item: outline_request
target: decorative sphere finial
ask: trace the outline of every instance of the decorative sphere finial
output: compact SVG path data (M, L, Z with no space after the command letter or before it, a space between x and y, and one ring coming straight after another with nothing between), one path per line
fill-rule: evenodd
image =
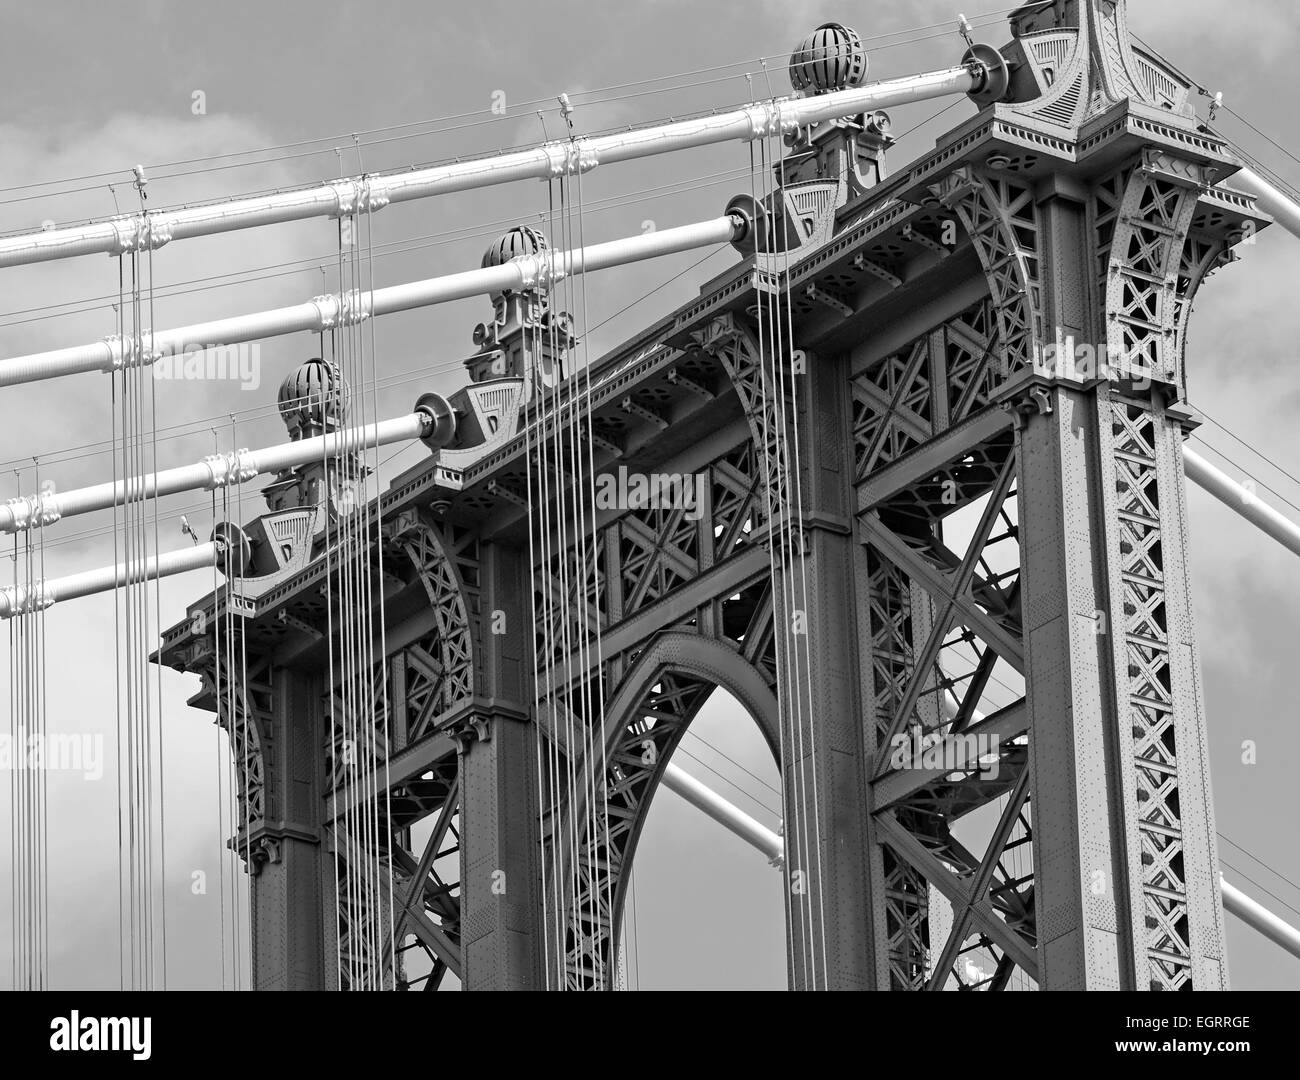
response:
M543 233L533 227L525 225L517 225L501 236L488 247L483 256L481 266L485 268L500 265L517 257L535 254L549 249L549 245Z
M789 65L789 75L794 90L816 94L857 87L865 83L868 71L868 57L859 35L853 30L838 23L830 22L821 25L804 39L792 54Z
M502 265L517 257L533 255L549 250L549 243L541 231L526 225L517 225L502 235L488 247L482 258L481 266L485 268Z
M309 437L339 428L346 419L348 393L346 384L341 385L334 367L319 357L312 357L290 372L280 386L277 402L279 411L292 440Z

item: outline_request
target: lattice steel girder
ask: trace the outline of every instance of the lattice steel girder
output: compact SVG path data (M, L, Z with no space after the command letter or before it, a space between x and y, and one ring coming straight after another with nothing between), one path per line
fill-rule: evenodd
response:
M341 787L324 798L324 817L328 821L354 810L375 792L382 792L390 788L398 788L408 781L421 776L436 766L445 765L449 757L454 757L457 751L456 743L448 733L440 731L395 754L387 761L374 767L365 778ZM397 663L397 657L392 657L390 663Z
M1228 985L1199 666L1188 580L1181 393L1183 381L1180 329L1200 278L1178 273L1195 215L1197 166L1149 151L1094 187L1083 201L1072 195L1045 198L1038 209L1038 258L1049 267L1039 320L1117 348L1139 364L1116 379L1088 383L1041 372L1004 395L1021 416L1017 434L1022 561L1021 579L1034 811L1039 952L1044 988L1219 989Z
M435 875L431 878L435 863L445 852L446 840L459 806L459 779L452 784L418 860L397 845L393 849L393 859L407 877L396 890L394 930L394 942L401 943L405 930L410 930L431 953L459 978L463 978L462 954L459 943L427 915L425 909L429 902L444 909L444 919L449 911L455 911L458 922L459 906L450 897L448 888ZM432 884L434 896L426 896Z
M997 344L989 312L962 311L935 328L914 322L913 341L904 344L903 353L928 352L929 363L909 365L890 401L909 396L921 416L950 417L946 404L957 400L957 423L924 441L891 441L885 454L868 456L877 468L861 476L857 490L858 532L870 559L867 653L873 699L867 730L873 752L872 829L882 843L881 869L888 899L887 938L876 947L889 956L889 983L896 989L939 989L967 951L983 947L993 954L998 971L979 985L1001 989L1016 965L1032 977L1035 969L1031 889L1008 910L1025 932L1000 921L991 899L967 917L970 884L992 880L1003 849L994 842L983 864L953 842L950 832L960 817L1013 790L1024 773L1025 747L1012 742L1027 726L1022 702L969 727L997 658L1016 671L1024 669L1016 577L995 573L989 561L995 548L1015 541L1015 526L1006 527L1015 478L1011 415L988 403L987 386L971 383L973 349L988 354ZM940 709L947 687L941 659L951 640L968 641L979 659L961 698ZM938 737L946 768L894 767L895 740L919 732ZM959 555L945 543L944 517L977 500L986 500ZM997 736L1002 770L989 778L963 738ZM892 410L858 428L860 458L864 437L879 443L879 433L894 424ZM947 925L944 907L930 911L932 889L953 903L957 925ZM879 380L888 356L854 380Z
M640 610L606 630L602 638L602 655L613 657L673 626L719 598L733 594L740 588L770 571L770 561L766 552L757 546L741 548L738 554L695 576L685 585L663 600ZM553 664L548 672L539 673L539 680L545 685L548 678L551 685L562 686L570 680L585 677L599 658L593 649L574 650L568 657Z
M657 634L648 644L607 699L604 735L593 729L589 744L579 716L560 704L558 718L544 717L548 737L562 753L572 753L580 776L575 802L555 787L556 776L544 781L552 824L545 834L547 865L556 869L547 885L553 932L550 958L565 976L559 985L582 989L610 988L614 983L615 948L630 866L651 799L672 752L714 686L726 686L753 715L774 753L778 741L777 710L771 672L745 659L729 642L682 630ZM588 793L602 775L609 806L609 828L591 827ZM576 871L578 894L591 902L572 907L565 900L574 896L568 871Z
M996 331L976 336L999 357L995 397L1011 408L1024 432L1016 446L1020 577L1008 593L992 580L959 613L971 630L1027 676L1029 690L1038 947L1043 986L1222 986L1222 920L1214 893L1213 823L1205 777L1203 720L1186 588L1178 409L1165 409L1181 392L1183 335L1192 295L1225 248L1200 206L1199 194L1214 175L1211 165L1150 147L1135 147L1080 185L1066 178L1044 185L983 164L963 165L926 189L957 212L976 244L990 291ZM999 433L977 412L963 423L946 408L958 386L950 363L928 382L917 349L961 346L948 324L930 329L858 376L866 468L858 499L866 538L881 558L874 609L886 735L907 722L936 650L919 620L960 590L957 565L930 536L947 508L988 489ZM1142 393L1123 406L1105 372L1076 370L1075 342L1092 344L1123 385ZM1020 646L1021 610L1038 640ZM964 477L951 470L959 454L971 454ZM916 963L894 971L915 986ZM1045 425L1057 425L1058 446L1041 433ZM939 498L944 476L953 482L952 498ZM983 450L967 441L982 426ZM931 825L900 813L901 824ZM911 948L927 947L919 932Z
M968 900L960 907L954 906L954 920L948 939L933 966L933 973L929 988L933 990L942 990L967 936L967 930L972 920L972 908L987 897L1000 861L1025 805L1028 793L1028 771L1022 771L1003 811L979 867L967 885Z
M975 630L984 641L993 646L1004 659L1018 670L1023 670L1022 646L1016 635L1005 627L997 618L974 601L968 585L960 587L957 573L946 573L937 569L925 560L874 515L863 517L863 531L870 542L913 580L923 586L929 595L937 599L950 600L960 619Z
M927 919L931 884L962 907L973 894L974 934L997 938L992 989L1005 985L1014 963L1047 985L1142 983L1139 967L1164 984L1212 984L1216 926L1204 921L1204 882L1214 880L1211 821L1183 565L1176 418L1149 394L1114 414L1112 388L1043 383L1030 407L1057 402L1054 415L1028 415L1016 446L1017 496L1029 484L1027 590L993 569L960 588L960 559L944 546L943 518L989 493L1014 443L1002 385L1035 371L1045 346L1076 338L1131 350L1177 393L1190 299L1253 212L1248 198L1207 187L1232 169L1224 143L1144 85L1162 73L1151 59L1097 51L1122 29L1122 7L1092 0L1087 28L1094 41L1061 65L1042 35L1022 41L1021 83L1050 62L1070 78L986 111L845 216L822 221L817 245L793 256L790 309L812 378L800 377L802 470L778 452L774 471L756 461L778 415L734 324L745 321L756 284L753 264L735 268L670 318L597 364L590 387L595 444L645 466L724 439L710 456L705 518L693 531L667 515L635 517L602 531L588 587L606 632L607 688L629 699L609 738L619 764L612 857L629 860L657 774L641 761L644 705L657 746L669 751L712 684L730 684L774 741L776 706L759 708L736 687L757 679L770 699L776 638L802 603L810 670L782 694L816 771L816 791L798 783L799 749L781 763L796 814L820 813L825 916L831 984L923 989L968 951L959 931L946 951ZM444 741L456 740L467 826L459 851L465 883L465 985L538 985L536 912L515 905L539 847L524 665L535 643L487 631L513 580L507 627L526 626L527 575L486 549L523 541L520 507L527 439L511 421L491 447L453 450L396 481L383 520L414 509L388 539L416 570L431 617L402 630L393 666L393 845L382 855L405 890L418 883L441 935L423 932L438 984L460 935L460 907L435 908L442 887L423 882L409 824L446 806L453 774ZM949 826L1022 780L1027 750L1021 741L1004 748L997 781L920 769L865 777L896 720L935 730L950 671L934 660L936 607L958 595L954 624L984 639L953 731L1032 735L1031 808L1050 824L1039 844L1047 888L1005 873L995 843L982 861L960 847ZM321 567L306 565L255 595L248 650L309 667L324 651L275 611L308 625L323 622ZM793 474L804 482L810 598L762 596L763 487L781 493ZM246 706L228 709L238 748L251 748L240 781L255 819L278 817L283 757L259 667ZM997 656L1028 675L1029 701L970 726ZM950 258L915 257L899 230L932 231L955 216L965 228ZM168 633L169 656L197 669L202 644L182 627ZM1110 902L1092 900L1091 879L1078 864L1103 854ZM727 441L738 401L752 426L752 446ZM1158 501L1136 512L1124 502L1154 476ZM1028 842L1027 812L999 832L1012 848ZM1152 558L1151 531L1160 536L1160 578L1131 569ZM1125 679L1171 698L1154 709ZM1036 642L1022 642L1021 609L1031 614ZM1033 18L1068 20L1071 0ZM1108 422L1121 421L1130 447L1120 451ZM337 754L333 733L320 732L328 760ZM1177 956L1185 922L1191 959ZM1168 817L1175 783L1182 820ZM1070 429L1061 402L1084 419ZM1035 904L1045 923L1035 947ZM719 388L721 366L737 393Z
M913 453L887 464L872 474L857 488L857 508L860 513L866 511L906 489L914 487L944 472L947 466L966 455L972 447L979 446L1008 432L1013 424L1009 413L1001 409L984 409L960 424L955 425L928 440Z
M900 824L893 811L886 811L875 818L886 842L943 894L953 905L955 909L968 910L971 921L1032 977L1038 978L1038 963L1032 946L995 914L991 903L984 897L974 895L970 883L958 877L946 866L909 830Z
M930 785L955 771L967 768L974 770L978 768L979 751L971 748L980 744L970 739L996 739L1003 747L1026 731L1028 719L1024 702L1017 702L991 715L957 735L947 735L936 749L936 756L945 766L931 769L919 768L891 771L872 784L873 809L879 810L907 800Z
M944 577L941 590L930 585L934 620L924 644L914 659L914 668L895 715L884 733L885 742L890 742L911 718L923 690L932 682L934 670L949 632L956 620L974 625L984 638L1008 660L1019 655L1019 645L996 618L985 619L985 610L975 603L973 584L986 547L1001 514L1014 478L1014 462L1009 458L1002 465L965 554L951 574ZM892 548L895 564L902 565L906 557L896 544L896 538L877 520L868 520L867 532L882 551ZM877 767L877 776L885 769L881 762Z
M1200 677L1188 589L1181 425L1156 396L1126 398L1103 385L1090 392L1052 388L1049 414L1030 413L1018 440L1024 544L1023 576L1031 757L1036 802L1038 921L1044 986L1052 988L1223 988L1227 980Z

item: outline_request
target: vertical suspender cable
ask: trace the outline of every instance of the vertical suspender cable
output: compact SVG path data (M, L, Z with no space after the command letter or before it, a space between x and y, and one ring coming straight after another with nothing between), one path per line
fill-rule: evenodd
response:
M371 853L366 862L369 888L368 906L372 962L371 987L376 990L383 989L385 958L384 925L381 883L386 846L380 844L380 807L378 787L379 730L384 718L379 715L375 684L377 675L383 680L382 662L377 673L374 657L374 585L370 552L370 511L364 444L356 451L356 499L353 504L354 529L357 539L357 566L359 585L358 621L361 650L359 681L369 760L363 774L368 813L366 819L367 843ZM353 329L358 410L362 427L367 421L365 386L366 360L366 331L362 323L355 323ZM359 240L360 218L355 213L353 243L350 249L356 298L361 299L364 273ZM394 970L398 958L393 954Z
M45 990L48 984L49 926L48 841L48 726L46 684L46 611L42 609L35 613L36 685L36 708L43 756L41 768L37 772L36 777L39 787L39 870L37 879L40 890L39 921L39 989ZM45 530L41 529L35 541L37 546L36 567L41 581L46 580L45 561ZM39 460L34 458L34 479L36 490L41 490Z
M373 583L369 545L369 515L365 471L365 445L356 452L356 498L352 505L356 543L359 604L357 613L360 648L358 679L368 761L362 775L366 807L366 841L369 852L366 862L368 891L367 909L372 961L371 989L382 990L384 960L383 935L383 906L380 900L381 851L379 843L379 805L376 768L378 761L378 729L373 640ZM364 326L357 322L351 329L354 342L353 361L358 387L357 402L362 425L367 415L364 384L366 358ZM360 225L359 216L354 214L353 244L350 249L355 295L359 300L362 293L362 269L358 232Z
M341 852L345 844L345 822L338 809L338 793L348 776L346 740L338 738L339 720L336 691L334 595L335 563L333 530L328 503L330 457L326 444L322 443L322 485L326 500L324 515L324 546L327 629L326 643L327 677L325 700L329 743L333 757L331 834L333 842L334 909L333 929L336 969L336 991L344 990L343 922L348 883L342 872ZM327 389L323 384L317 407L321 410L322 426L326 425L335 389ZM307 396L303 407L309 419L313 408L311 384L309 380L306 389ZM326 355L323 332L321 338L321 360L324 368Z
M231 928L231 957L232 983L235 990L242 990L241 965L242 954L241 911L238 882L240 870L239 846L240 828L240 799L246 802L251 796L248 785L248 773L244 773L244 784L241 791L238 770L247 733L241 726L240 702L243 695L243 685L235 666L234 580L228 571L224 576L220 601L222 617L225 621L224 662L226 677L226 708L230 752L226 770L229 795L227 806L229 814L228 827L232 844L231 872L229 876ZM229 487L225 485L222 489L222 520L230 520L232 512ZM235 431L232 425L231 442L232 453L236 448Z
M114 615L114 633L115 778L115 801L117 821L117 904L119 959L119 990L126 989L126 956L123 895L124 890L123 867L124 834L122 816L123 777L122 736L122 659L121 652L122 599L120 591L115 589L113 593ZM118 484L118 394L116 377L110 379L111 457L114 484ZM123 316L124 260L118 257L118 301L115 308L116 335L121 341L124 328ZM115 565L120 561L119 534L122 527L116 502L112 510L112 530ZM128 475L123 460L122 480Z
M757 321L761 387L764 401L758 412L758 439L761 444L755 451L756 467L762 469L764 498L765 526L768 533L769 570L775 676L777 680L779 758L781 763L782 818L788 835L796 822L791 818L798 813L797 800L790 800L786 772L787 753L786 748L782 667L782 644L779 620L781 615L777 598L778 576L773 534L774 513L773 464L770 459L771 442L768 435L766 375L763 361L765 337L761 306L762 294L758 291L759 315ZM802 921L803 913L794 897L792 878L795 860L787 858L782 865L787 926L793 928L796 916ZM756 289L759 281L761 256L771 245L771 237L766 229L756 235L755 267L754 274ZM757 204L761 197L758 179L760 166L751 143L750 150L751 197ZM794 938L792 934L787 941L787 963L792 976L795 968Z
M18 826L19 771L11 770L9 780L10 822L11 966L11 988L18 989L21 984L19 968L21 950L20 943L21 926L18 895L20 879L21 842ZM12 745L20 745L17 729L18 709L17 698L18 676L17 643L19 620L9 620L8 631L10 668L9 695L9 737ZM12 584L16 595L18 586L17 567L18 538L15 534L12 558L13 573ZM21 479L15 469L18 479L16 489L20 494L22 488Z
M583 801L586 809L582 826L585 837L587 922L592 926L590 940L597 987L603 986L609 974L602 963L604 934L601 904L601 866L597 856L598 830L596 800L600 781L597 775L589 656L588 585L586 546L587 523L583 495L586 478L579 442L580 408L581 403L577 351L574 347L565 398L568 406L567 440L573 480L568 487L571 499L574 530L573 553L573 605L576 609L575 641L578 714L582 725L584 765ZM573 195L572 185L562 181L569 190L564 214L565 250L570 250L575 242L574 218L582 212ZM573 276L565 275L566 311L576 307ZM585 337L585 329L575 317L574 345ZM575 694L575 686L570 682L570 696Z
M373 450L376 485L375 538L378 560L381 655L384 665L388 664L387 651L383 524L383 509L378 472L380 467L378 441ZM388 681L386 677L381 682L382 692L384 791L384 820L388 835L392 836L391 778L390 769L391 747ZM389 946L393 964L392 989L397 990L398 963L394 895L395 888L393 859L390 852L388 860L389 930L390 941ZM375 420L379 418L377 356L374 321L370 320L371 377L372 411ZM367 257L372 306L374 276L373 255L373 215L367 203L366 216Z
M560 653L564 661L562 692L557 687L556 704L563 711L566 728L566 777L568 800L568 872L564 883L568 893L567 907L574 943L576 987L581 989L586 983L580 966L590 938L584 934L584 922L579 891L579 863L581 855L578 814L578 774L580 747L572 702L573 686L569 576L570 533L566 505L569 471L564 452L564 381L567 369L560 358L567 356L568 342L559 340L554 310L550 321L551 355L557 367L551 392L552 459L556 529L554 542L556 567L559 579L558 614L553 628L559 639ZM560 246L566 250L568 241L564 224L567 201L566 177L561 176L559 184L559 224ZM556 247L553 243L550 249L551 268L550 285L552 303L555 297L554 285L561 262L557 257ZM555 205L552 199L550 236L557 235Z
M777 313L779 309L774 290L779 289L779 269L775 263L782 245L773 245L767 275L773 280L759 282L760 318L767 347L759 347L763 391L772 408L770 439L774 442L773 463L776 491L773 503L775 529L769 526L769 537L779 567L774 586L780 588L782 618L778 628L781 644L781 670L785 684L783 712L789 719L790 744L794 757L793 772L796 807L795 836L800 853L798 902L801 910L801 924L805 938L802 958L806 984L815 981L814 918L811 905L811 861L801 700L799 691L797 663L793 656L793 621L798 618L791 587L791 498L789 449L785 426L785 402L779 369L781 344ZM769 138L759 141L763 199L774 207L779 193L775 188Z
M538 626L535 584L529 584L531 637L529 650L532 656L535 749L537 772L537 797L538 833L540 846L541 901L544 989L551 989L551 944L548 864L554 846L547 844L546 827L547 789L543 767L543 733L539 691L540 677L537 647ZM529 412L528 388L536 378L535 354L537 334L533 321L533 303L531 297L526 297L524 321L524 391L520 405L524 431L525 487L530 581L535 582L537 556L534 535L536 504L533 491L533 467L532 424Z
M167 989L167 908L165 772L162 667L160 663L155 665L155 679L157 734L160 905L161 911L161 981L163 990ZM156 472L158 468L156 379L150 379L150 403L151 469ZM155 326L153 281L154 281L152 248L148 253L150 326ZM155 576L154 587L155 615L155 630L160 633L162 626L160 577ZM155 497L150 503L153 515L153 539L155 552L160 552L158 502Z
M552 556L546 568L544 586L551 599L551 615L547 645L549 654L554 658L557 641L562 665L552 663L557 679L565 679L560 686L552 685L551 710L557 721L562 717L564 725L564 802L567 808L561 839L565 853L563 864L567 869L563 879L564 987L569 990L568 956L572 953L580 965L582 953L582 929L577 910L576 869L577 852L576 825L575 757L577 750L572 712L564 702L568 688L567 533L564 517L564 464L562 455L561 412L561 379L558 369L553 371L553 385L547 388L542 414L544 423L549 420L549 459L544 466L548 482L553 486L553 496L548 502L554 516L553 529L548 526L552 547ZM551 242L548 254L550 269L549 282L557 281L556 247L564 245L562 225L557 229L554 181L548 184L549 217L547 234ZM547 327L549 356L553 365L560 364L554 309ZM561 182L559 194L562 211L565 189ZM555 293L551 290L547 306L553 305ZM581 971L574 971L573 975L580 983ZM576 938L571 947L568 940L570 935Z
M345 451L341 446L336 453L333 483L340 486L333 503L338 507L338 593L340 633L340 679L337 691L343 723L345 758L348 765L349 786L354 793L345 810L349 960L350 964L349 987L353 990L364 989L367 958L365 954L366 936L362 905L363 871L359 846L359 817L364 812L359 790L361 774L356 724L354 641L355 608L351 602L351 521L347 513L346 489L342 487L347 477ZM342 416L351 399L347 389L350 372L347 328L335 327L331 336L336 369L333 392L336 402L336 416ZM338 272L340 296L347 297L351 282L344 253L344 230L352 227L349 219L339 218Z
M610 956L620 955L614 934L614 927L617 920L614 907L616 884L612 881L613 859L608 806L610 776L607 749L602 629L598 599L600 586L599 578L600 538L596 525L594 446L594 425L591 389L591 365L588 340L589 326L586 280L585 273L581 279L581 334L584 378L584 430L586 438L587 482L592 542L592 571L593 607L595 611L595 665L596 729L600 742L601 796L600 809L606 872L605 876L606 906L609 916ZM578 246L585 248L585 235L583 211L582 178L579 172L577 179L579 214Z
M796 666L792 658L793 598L790 593L791 574L789 566L790 510L789 459L784 420L785 407L778 370L779 334L775 316L776 304L765 277L777 274L769 268L758 273L759 353L765 445L771 446L769 474L772 479L768 536L773 561L774 631L783 722L789 721L788 746L794 759L790 767L794 806L789 823L800 858L791 873L799 876L790 886L792 904L797 905L803 944L800 957L805 986L812 982L815 960L813 916L811 908L808 821L801 715ZM769 157L769 139L757 143L761 173L760 198L774 205L776 196ZM769 235L769 263L773 262L780 248Z
M355 778L356 799L352 800L350 878L353 885L353 907L351 925L354 955L357 959L357 981L354 989L369 989L373 964L369 919L367 854L365 848L365 818L367 813L362 755L366 748L361 733L360 672L360 647L358 631L359 605L356 593L356 543L352 480L349 457L341 446L338 457L338 477L341 485L340 530L343 540L340 562L343 575L342 596L346 648L343 666L345 703L344 710L349 726L349 741ZM347 408L351 408L354 345L352 325L345 325L338 331L339 387L347 389ZM341 231L339 256L341 295L348 296L355 288L355 279ZM340 230L355 228L355 217L340 220Z
M552 543L550 515L552 509L547 420L549 406L544 366L554 363L551 331L540 323L545 305L540 291L529 296L528 302L535 305L537 320L534 326L528 406L534 416L527 426L533 431L537 466L536 492L541 516L534 515L538 534L538 564L534 571L534 612L538 602L538 582L541 590L541 630L535 651L543 658L546 685L537 687L539 698L544 698L550 733L547 748L550 816L550 918L546 932L552 941L553 967L547 981L553 978L555 990L568 989L566 934L567 891L563 878L564 811L567 801L561 773L561 758L571 752L570 746L560 747L560 716L556 704L554 645L555 616L551 574Z
M555 662L555 638L558 618L551 569L556 536L552 528L551 517L555 505L551 493L553 477L551 466L550 401L545 372L537 371L538 378L531 389L538 430L540 492L542 515L539 525L542 563L538 577L542 590L543 633L540 645L546 664L546 707L552 730L551 749L552 819L551 824L553 872L553 908L556 966L556 989L568 990L568 885L563 875L567 824L564 811L570 804L565 776L572 747L566 740L561 744L562 717L556 705L558 666ZM544 354L548 365L555 364L553 331L549 325L538 330L538 358Z
M226 888L226 874L228 854L225 831L226 827L225 771L221 742L222 727L220 720L222 713L223 674L221 660L222 643L220 634L219 601L219 587L217 565L215 560L212 567L213 627L213 648L214 698L217 721L214 726L215 776L217 787L218 846L217 853L219 902L218 906L221 989L227 991ZM211 518L215 522L217 518L216 493L214 488L211 497ZM219 444L214 430L214 453L219 452Z
M584 520L580 509L583 475L577 451L578 400L575 340L580 327L574 326L574 333L566 333L562 344L568 361L561 403L561 459L565 464L561 486L565 524L564 563L569 580L563 594L566 607L565 627L569 638L565 649L569 674L565 706L573 717L582 752L579 796L584 809L581 821L575 821L577 848L574 866L582 868L575 883L575 894L579 901L579 918L587 930L585 944L591 960L592 976L586 986L599 989L604 981L598 866L594 846L595 787L594 748L591 727L590 691L585 660L587 632ZM561 227L566 251L573 247L575 207L572 182L568 176L561 177L562 209ZM571 274L564 274L564 310L571 315L574 306L574 282Z
M247 628L241 605L239 633L239 670L244 722L243 759L246 787L252 775L252 743L257 721L250 695L247 653ZM244 870L246 878L245 895L245 923L248 946L248 980L250 989L255 989L256 968L252 952L252 933L255 914L253 891L253 876L251 844L252 801L246 789L244 804ZM233 568L228 568L228 577L237 580L241 600L244 593L245 560L240 552ZM243 482L242 474L237 474L235 490L236 510L235 522L241 527L244 519L242 510ZM261 812L265 820L267 794L263 775L262 805ZM268 672L266 677L269 682L273 676Z
M790 257L788 247L783 247L781 258L785 305L785 334L781 342L781 353L789 376L791 421L795 428L793 439L793 462L787 459L790 475L790 500L798 521L792 523L796 531L799 577L791 583L801 588L801 609L805 616L804 633L796 636L796 658L800 639L803 647L803 669L802 684L806 697L810 754L809 758L812 774L813 824L815 840L816 883L822 968L822 988L828 990L828 959L825 935L825 899L817 753L816 744L817 720L812 701L812 668L810 650L811 627L807 626L808 596L807 551L803 533L802 467L797 373L794 367L794 335L790 272ZM781 192L786 187L785 160L782 156L779 161Z

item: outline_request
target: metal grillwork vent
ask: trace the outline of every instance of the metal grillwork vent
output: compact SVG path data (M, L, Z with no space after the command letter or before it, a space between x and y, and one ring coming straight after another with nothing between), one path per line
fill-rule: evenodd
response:
M292 544L295 551L301 548L310 534L313 516L310 512L305 511L271 519L270 526L275 540L282 545L286 543Z
M1077 39L1073 33L1064 34L1052 32L1029 42L1035 59L1042 65L1054 67L1058 72L1064 68L1074 49Z
M834 211L838 186L835 182L812 181L800 184L789 184L785 189L788 205L799 225L801 240L806 242L818 232L819 226L825 222L826 215Z
M1169 108L1176 107L1184 95L1184 90L1171 75L1159 68L1142 57L1137 57L1139 68L1146 80L1151 95Z
M1068 126L1073 122L1082 92L1083 75L1079 74L1073 83L1057 100L1039 110L1039 115L1061 125Z

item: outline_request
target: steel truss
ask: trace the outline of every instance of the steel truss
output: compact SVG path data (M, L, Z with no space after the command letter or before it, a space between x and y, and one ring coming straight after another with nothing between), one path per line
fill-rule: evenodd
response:
M817 753L780 759L788 824L820 818L821 830L785 832L790 981L838 989L1219 988L1227 979L1199 668L1188 583L1182 441L1196 422L1185 404L1188 318L1196 291L1260 217L1249 198L1215 185L1237 167L1224 142L1198 126L1176 73L1128 40L1124 3L1070 0L1017 13L1012 90L895 177L854 195L830 180L786 194L808 219L788 259L749 256L681 309L593 366L581 440L590 435L598 474L626 465L706 477L699 516L660 506L600 511L583 559L570 543L529 561L527 506L575 477L574 461L541 461L522 424L571 415L571 386L523 401L522 379L471 384L453 403L483 429L480 445L455 445L395 481L381 505L389 654L371 675L388 689L390 743L341 766L341 716L323 679L326 571L318 543L244 590L240 628L250 655L249 704L230 709L202 694L255 766L241 781L255 881L257 986L329 985L368 942L397 941L382 961L389 984L435 989L450 970L470 989L547 985L540 873L586 810L535 772L539 740L572 762L610 812L610 833L579 844L578 895L563 926L562 982L577 989L612 986L628 870L667 761L713 687L726 687L749 711L778 758L782 731L817 736ZM375 860L397 913L333 909L332 822L378 790L391 804ZM786 582L772 568L771 497L807 556L809 666L795 683L783 681L777 655L791 618ZM759 292L788 289L795 347L804 357L796 401L773 395L762 374L794 359L758 353ZM162 659L187 671L216 672L211 636L186 623L165 635ZM1124 360L1117 373L1060 367L1071 341ZM554 716L534 708L533 661L562 701ZM598 625L603 655L569 654L563 642ZM797 457L766 437L782 415L795 433ZM563 596L574 625L531 619ZM792 895L792 871L816 867L811 893ZM605 728L582 702L603 685ZM210 627L224 611L220 597L201 602ZM488 334L495 348L519 329L500 323ZM807 138L849 138L833 126Z

